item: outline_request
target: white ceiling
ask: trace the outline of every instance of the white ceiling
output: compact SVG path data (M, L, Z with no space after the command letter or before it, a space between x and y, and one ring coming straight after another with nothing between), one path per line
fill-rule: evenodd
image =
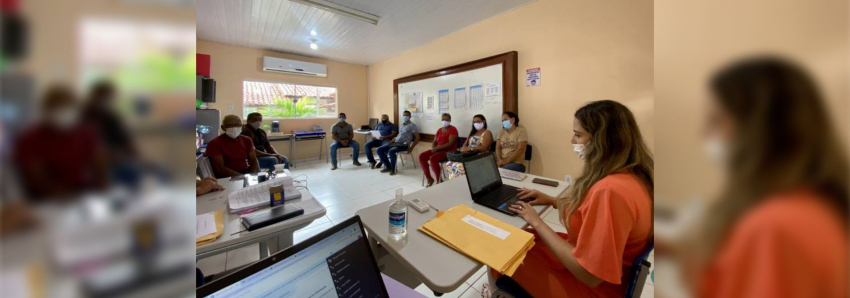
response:
M381 17L379 24L375 25L323 10L286 0L197 0L197 37L202 40L304 55L357 64L368 65L380 62L476 23L535 0L329 0L331 2ZM310 37L317 38L318 50L310 50ZM310 35L311 30L318 32L316 37Z

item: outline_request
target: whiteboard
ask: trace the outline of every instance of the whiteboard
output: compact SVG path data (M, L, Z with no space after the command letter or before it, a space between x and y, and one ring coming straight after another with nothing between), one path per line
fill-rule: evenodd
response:
M441 118L442 111L446 111L452 116L452 125L457 127L460 137L466 138L472 128L472 117L477 114L483 114L487 121L488 128L495 138L499 132L504 98L502 71L503 64L496 64L490 66L453 74L400 84L398 86L398 115L402 115L403 111L410 110L412 115L411 119L419 128L421 133L430 134L435 134L441 126ZM448 106L441 111L440 100L441 90L448 99Z

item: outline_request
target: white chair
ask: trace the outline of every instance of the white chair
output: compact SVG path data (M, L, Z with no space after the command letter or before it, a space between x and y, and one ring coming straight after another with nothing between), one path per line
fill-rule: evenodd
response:
M413 165L415 170L417 167L417 162L415 158L414 157L413 152L409 153L405 151L398 151L397 153L396 151L397 159L399 159L401 162L403 167L405 166L404 161L404 159L399 155L406 155L410 156Z

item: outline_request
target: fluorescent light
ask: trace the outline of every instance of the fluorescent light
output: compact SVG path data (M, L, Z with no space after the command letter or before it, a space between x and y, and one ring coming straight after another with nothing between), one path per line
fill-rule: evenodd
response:
M311 36L316 36L317 34L318 33L314 30L311 30L310 33Z
M322 0L290 0L290 1L328 11L345 16L376 25L377 25L380 19L379 17L374 15L363 12L347 7L326 1Z
M311 49L315 50L319 49L318 48L317 44L313 43L311 43L310 46Z

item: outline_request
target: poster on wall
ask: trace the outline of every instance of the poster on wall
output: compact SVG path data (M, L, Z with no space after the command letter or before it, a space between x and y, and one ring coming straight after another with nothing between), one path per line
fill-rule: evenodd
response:
M427 110L433 110L434 108L434 96L431 96L427 97Z
M440 114L444 113L448 113L449 109L449 90L447 89L442 89L444 90L439 90L438 94L439 102L439 112Z
M466 109L467 104L466 87L462 87L460 88L455 88L454 93L454 109L463 110L461 109Z
M501 83L487 83L485 87L485 92L484 96L486 97L497 96L501 95Z
M480 85L474 85L469 87L469 109L483 109L484 105L484 93L483 86L479 84Z
M412 92L408 97L408 110L412 113L412 117L422 117L423 115L422 96L422 92Z
M526 78L526 87L540 86L541 82L541 70L538 66L538 68L527 69Z

